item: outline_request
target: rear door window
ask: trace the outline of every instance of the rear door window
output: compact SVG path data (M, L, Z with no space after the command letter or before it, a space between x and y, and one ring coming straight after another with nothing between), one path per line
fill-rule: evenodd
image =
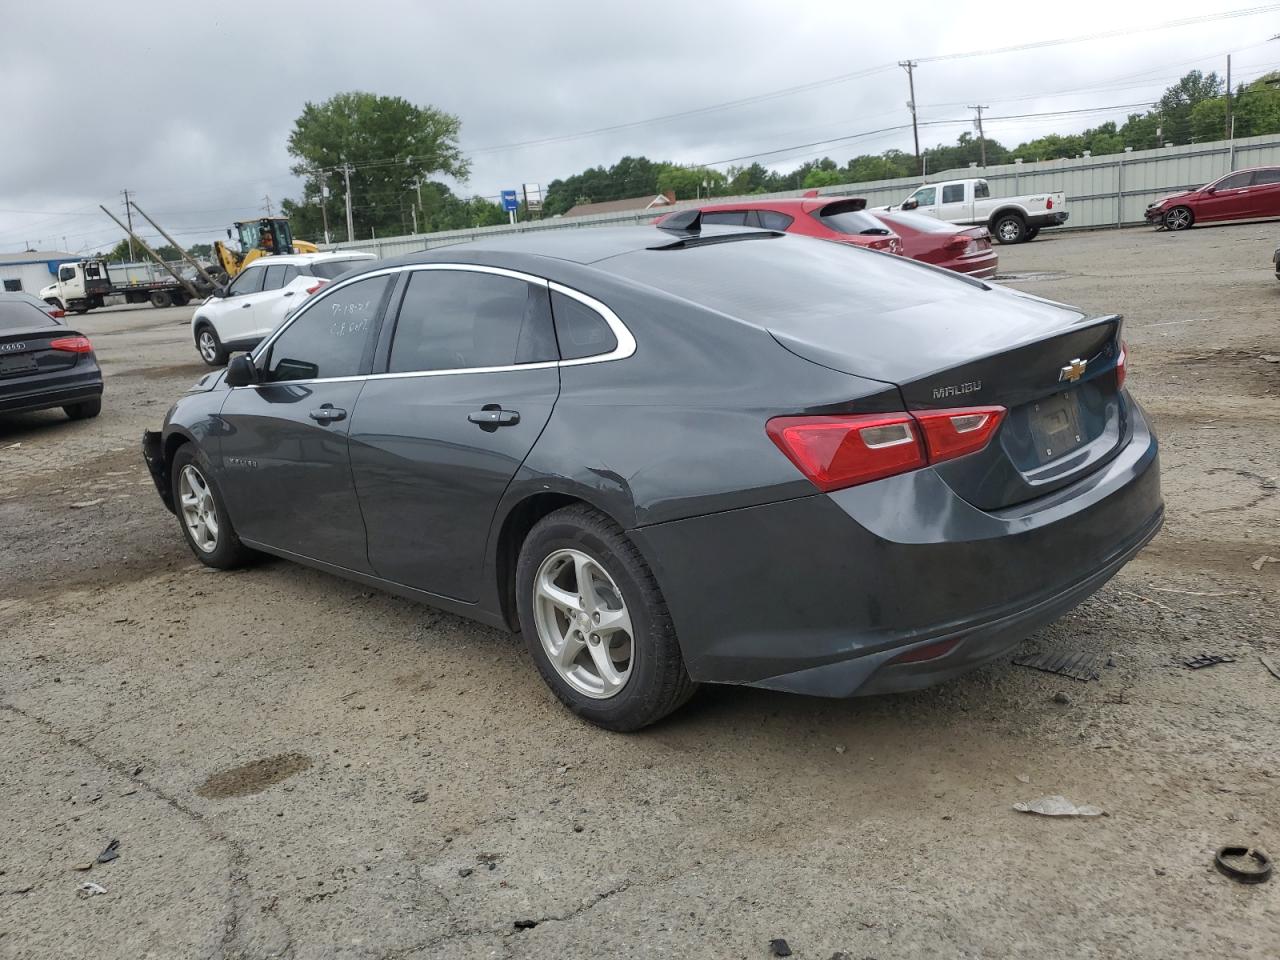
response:
M367 372L383 300L391 278L379 276L355 282L322 296L300 314L269 347L264 381L271 382L307 380L357 376Z
M976 181L974 185L974 193L976 199L986 199L990 197L989 184L985 181Z
M1269 185L1280 184L1280 168L1270 168L1256 171L1253 178L1253 185Z
M942 203L946 204L951 203L960 203L964 201L965 197L965 185L962 183L948 184L943 187L942 196Z
M266 268L263 290L268 291L279 289L286 283L285 277L287 269L286 265L278 264L274 264Z
M423 372L501 367L556 359L546 289L512 277L460 270L421 270L412 272L398 314L388 365L389 372Z

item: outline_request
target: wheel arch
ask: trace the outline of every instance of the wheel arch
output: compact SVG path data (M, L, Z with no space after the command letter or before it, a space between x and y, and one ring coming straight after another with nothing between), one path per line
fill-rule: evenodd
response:
M492 539L494 546L490 560L491 580L496 590L499 615L514 632L520 630L515 593L516 567L521 548L529 533L540 520L558 510L575 505L585 505L599 512L625 531L628 525L585 490L567 487L558 489L548 488L526 494L511 501L505 508Z
M1027 222L1027 214L1023 209L1015 205L1010 205L999 208L990 215L988 222L988 229L994 232L995 226L1004 216L1012 214L1016 216L1025 223Z

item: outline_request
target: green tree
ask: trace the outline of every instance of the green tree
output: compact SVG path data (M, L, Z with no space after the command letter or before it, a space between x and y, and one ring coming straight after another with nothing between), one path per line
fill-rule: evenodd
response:
M191 245L188 249L188 253L193 257L200 259L210 259L213 255L213 248L211 244L203 243Z
M726 194L727 177L719 171L700 166L687 166L669 163L660 165L657 177L657 192L661 193L672 192L680 200Z
M1161 117L1164 143L1186 144L1192 141L1192 112L1197 104L1222 96L1224 92L1224 84L1215 72L1204 74L1198 70L1192 70L1171 86L1153 106L1156 113ZM1222 139L1222 130L1220 126L1218 133L1209 139Z
M831 186L846 182L847 177L842 174L840 170L829 170L818 168L813 168L806 175L801 186L807 189Z
M291 170L306 181L302 200L285 202L281 207L291 219L295 237L321 239L320 207L322 187L328 191L325 207L333 234L345 235L344 164L352 165L350 178L356 238L366 238L374 231L384 236L409 231L419 183L442 174L464 181L470 169L458 145L460 119L430 106L418 106L402 98L356 91L337 94L320 104L307 102L288 138L288 152L298 161Z

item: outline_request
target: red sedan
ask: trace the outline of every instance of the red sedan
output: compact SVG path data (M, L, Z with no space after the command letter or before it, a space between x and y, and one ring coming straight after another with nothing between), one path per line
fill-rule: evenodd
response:
M1174 231L1186 229L1199 222L1275 217L1280 217L1280 167L1270 166L1233 172L1201 188L1164 197L1148 206L1145 215L1148 222Z
M904 256L981 279L989 279L995 276L998 264L998 255L992 245L990 234L985 226L967 226L952 224L927 215L898 211L878 212L874 216L890 227L901 237Z
M861 198L823 199L816 196L792 199L752 201L707 205L700 208L702 223L754 227L788 232L862 246L895 254L903 253L901 238L875 216L865 212L866 200Z

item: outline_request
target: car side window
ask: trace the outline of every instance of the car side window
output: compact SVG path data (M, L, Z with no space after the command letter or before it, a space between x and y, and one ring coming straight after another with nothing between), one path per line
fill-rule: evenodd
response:
M265 268L253 266L243 271L233 279L228 289L228 296L236 296L261 291L263 287Z
M303 311L269 347L263 382L277 382L357 376L366 371L377 329L376 321L391 277L377 276L356 282L323 295Z
M266 267L263 290L268 291L280 289L285 283L284 279L286 270L286 265L276 264Z
M1225 178L1217 183L1215 190L1227 190L1244 188L1249 186L1253 179L1253 172L1243 172Z
M927 187L916 191L913 195L919 206L930 206L934 204L936 200L936 187Z
M555 346L545 288L512 277L462 270L421 270L412 272L399 310L388 363L388 372L422 372L500 367L555 359Z
M774 211L764 210L755 211L759 218L761 226L766 229L784 231L793 223L794 218L786 214Z
M290 264L284 266L284 271L282 280L280 285L283 287L289 284L300 275L300 270L298 266Z
M965 197L965 185L962 183L948 184L943 187L942 196L942 203L959 203L964 201Z
M746 225L748 211L708 211L701 214L701 222L705 224L733 225L742 226Z
M977 181L974 185L974 191L975 199L987 199L990 195L989 184L985 181Z
M75 277L75 267L65 266L59 269L59 281L62 282L73 280Z
M1252 182L1254 186L1265 185L1280 184L1280 168L1270 168L1256 171L1255 170Z
M551 301L560 355L563 360L579 359L606 354L616 349L618 344L612 329L601 315L590 307L576 299L552 290Z

